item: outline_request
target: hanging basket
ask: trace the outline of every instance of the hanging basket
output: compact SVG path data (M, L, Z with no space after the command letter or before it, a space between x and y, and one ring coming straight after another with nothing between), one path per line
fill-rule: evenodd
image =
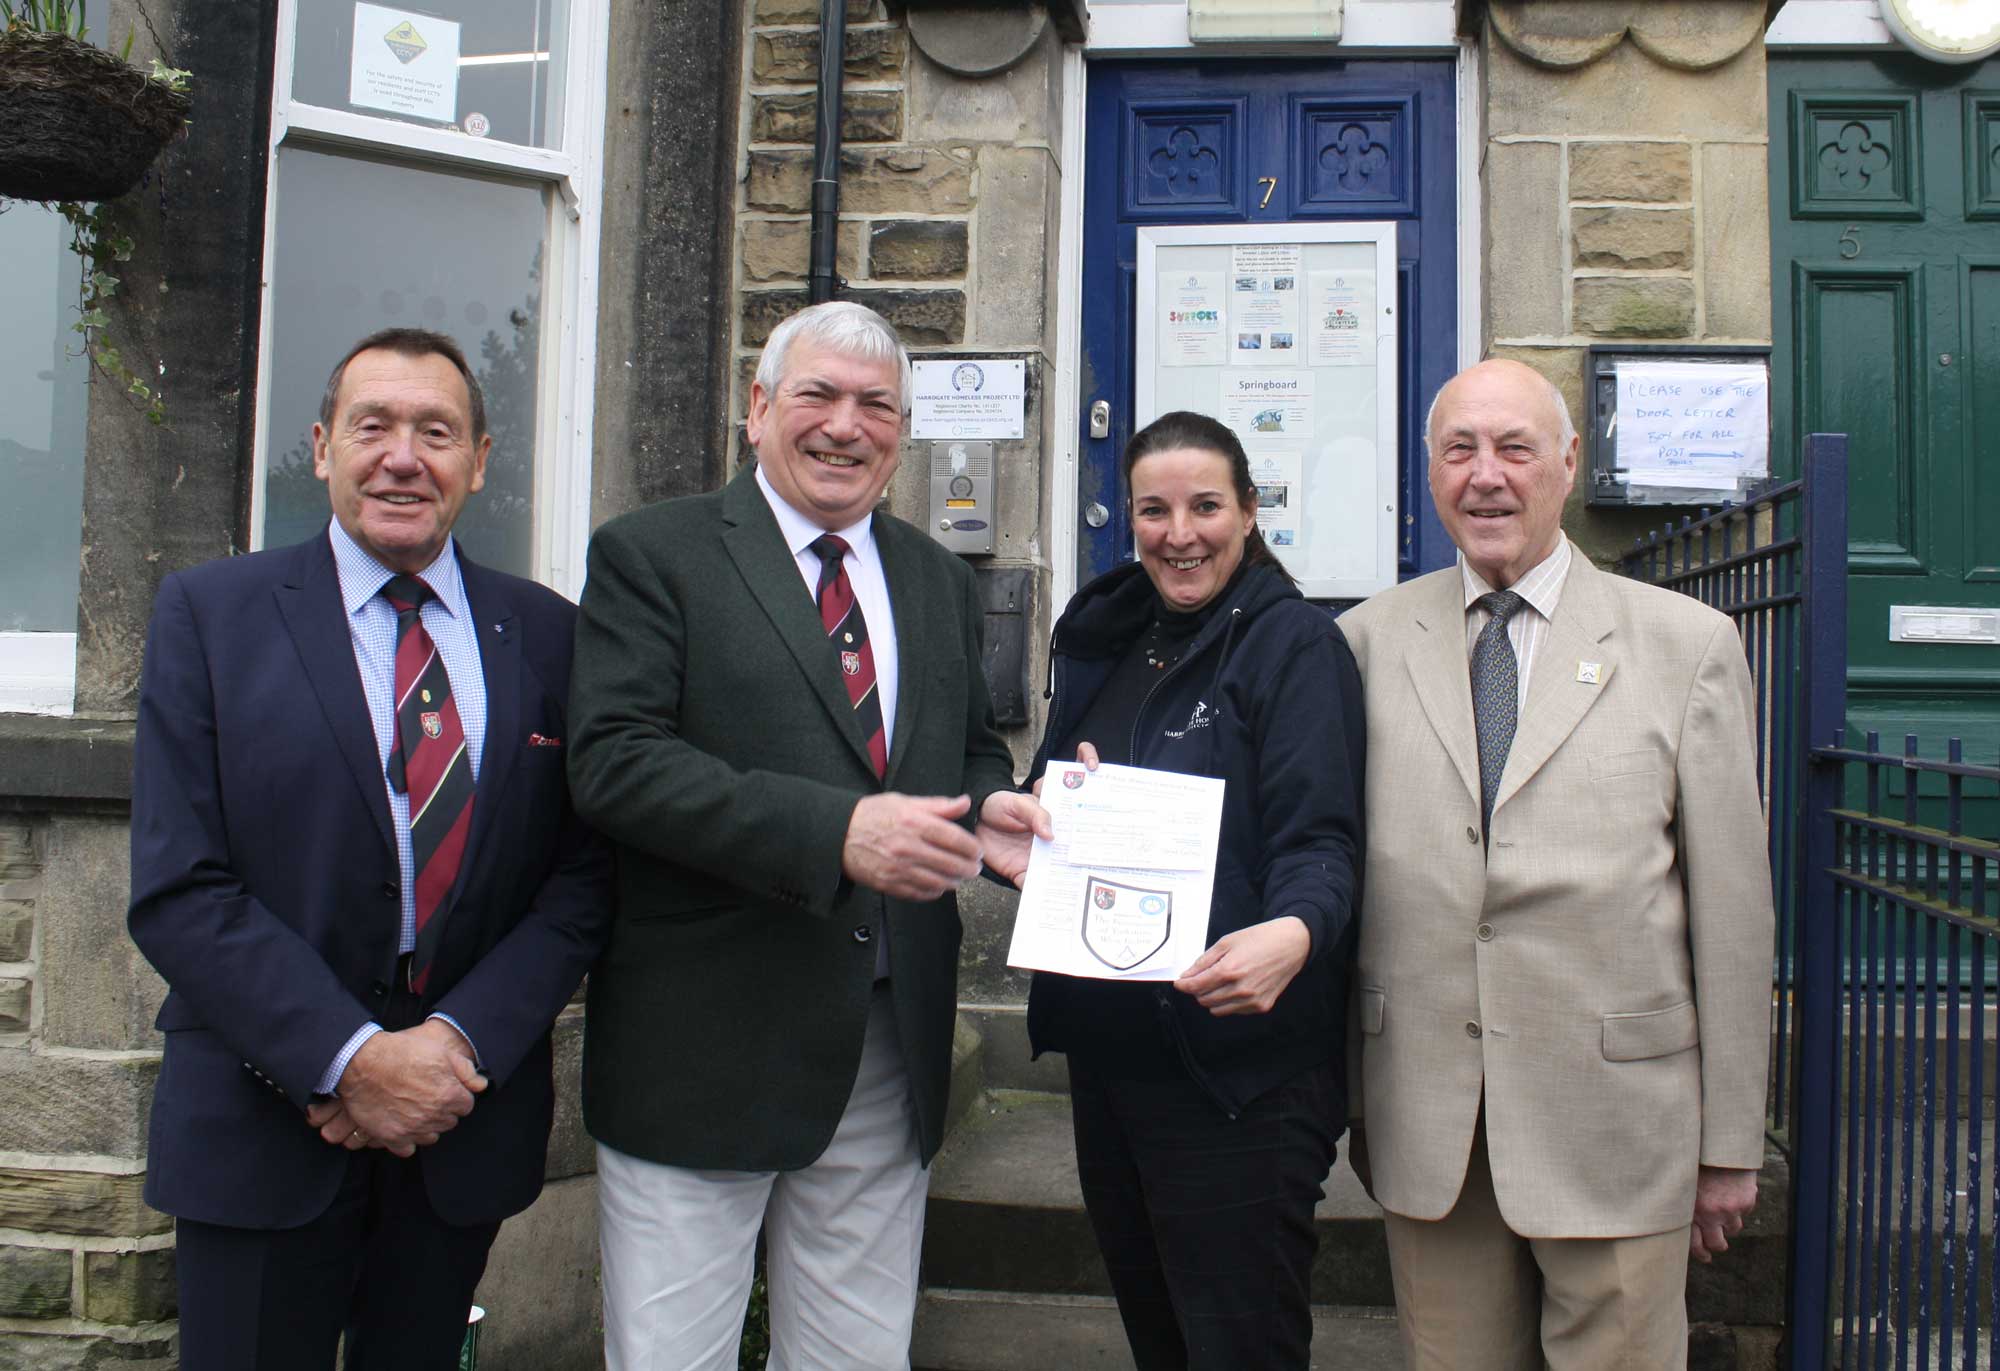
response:
M165 146L185 129L190 100L110 53L66 35L17 29L0 32L0 196L39 201L102 201L122 194L134 187Z

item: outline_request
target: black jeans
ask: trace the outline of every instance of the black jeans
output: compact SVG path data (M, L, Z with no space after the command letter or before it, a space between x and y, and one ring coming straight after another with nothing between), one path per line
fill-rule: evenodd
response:
M1317 1243L1312 1214L1333 1161L1338 1128L1334 1067L1316 1066L1250 1103L1238 1118L1230 1119L1192 1080L1124 1080L1109 1078L1072 1059L1070 1071L1076 1150L1083 1193L1138 1371L1301 1371L1310 1364L1310 1274Z

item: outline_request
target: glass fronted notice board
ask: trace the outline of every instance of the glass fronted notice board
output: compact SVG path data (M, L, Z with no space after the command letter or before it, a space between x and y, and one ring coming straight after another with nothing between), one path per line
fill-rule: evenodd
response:
M1590 349L1587 502L1599 506L1711 506L1739 500L1769 476L1770 414L1769 350L1768 346L1694 346L1684 345L1595 346Z
M1226 424L1243 443L1259 493L1258 522L1269 544L1312 599L1359 599L1396 581L1397 346L1396 231L1391 222L1143 227L1137 231L1136 428L1173 409L1194 409Z

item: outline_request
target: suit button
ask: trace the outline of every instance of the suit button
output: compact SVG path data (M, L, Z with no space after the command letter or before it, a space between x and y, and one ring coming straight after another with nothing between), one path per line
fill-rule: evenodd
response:
M370 994L372 998L379 1000L384 998L388 993L389 987L385 982L377 981L370 986Z
M852 936L857 943L868 943L872 937L872 929L866 924L853 928Z
M1476 844L1479 840L1479 835L1478 830L1474 827L1468 826L1465 831L1466 836L1468 843Z
M1490 923L1482 923L1477 926L1476 935L1480 941L1487 942L1493 939L1495 932Z
M381 887L381 893L383 897L393 899L400 896L400 888L396 882L385 881Z
M1465 1026L1465 1030L1468 1036L1478 1040L1482 1035L1481 1025L1476 1021L1468 1021Z

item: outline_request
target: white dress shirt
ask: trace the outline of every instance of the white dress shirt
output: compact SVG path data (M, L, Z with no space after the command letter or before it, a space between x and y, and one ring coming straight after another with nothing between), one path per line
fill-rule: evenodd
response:
M864 619L874 660L877 693L883 717L885 749L892 757L899 675L896 631L884 573L873 534L872 512L846 528L831 530L821 528L789 505L771 484L760 463L754 476L773 512L787 546L793 554L810 603L817 607L817 591L824 562L810 545L829 530L846 540L850 549L845 561L848 577Z
M1552 553L1506 588L1520 595L1526 603L1509 618L1506 630L1517 660L1517 713L1525 709L1533 657L1555 614L1571 563L1572 549L1565 535L1560 537ZM1458 558L1464 589L1468 662L1480 633L1493 616L1475 603L1494 589L1468 564L1461 551Z

